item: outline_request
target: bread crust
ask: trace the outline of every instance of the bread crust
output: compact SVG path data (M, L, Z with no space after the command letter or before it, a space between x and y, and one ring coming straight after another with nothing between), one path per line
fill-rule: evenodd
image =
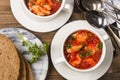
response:
M23 58L22 54L19 53L20 59L20 72L19 79L17 80L26 80L26 66L24 61Z
M16 48L12 41L4 35L2 34L0 34L0 80L18 80L19 75L20 71L19 73L20 69L20 61L18 53Z
M26 74L27 80L34 80L34 78L31 66L30 65L26 59L24 58L23 58L26 65Z

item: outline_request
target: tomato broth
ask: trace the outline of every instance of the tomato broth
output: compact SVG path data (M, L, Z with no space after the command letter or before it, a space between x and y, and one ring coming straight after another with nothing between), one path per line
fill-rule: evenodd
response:
M75 32L70 35L66 40L64 46L64 55L69 64L76 68L81 69L87 69L91 68L97 64L101 57L103 45L103 43L102 43L97 35L87 30L79 30Z
M29 0L28 4L27 2L29 10L33 13L39 16L47 16L51 15L55 13L59 10L60 6L61 6L62 0Z

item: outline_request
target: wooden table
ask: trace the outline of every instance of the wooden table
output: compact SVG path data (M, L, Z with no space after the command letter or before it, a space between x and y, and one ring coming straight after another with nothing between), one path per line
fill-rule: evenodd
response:
M0 28L11 27L19 27L25 29L22 25L19 25L21 24L17 22L11 11L10 6L10 1L8 0L1 0L0 5ZM98 80L120 80L120 56L116 55L114 58L111 66L107 73L101 78ZM46 79L47 80L66 80L61 76L60 76L58 72L57 72L53 66L52 61L51 63L50 52L49 54L50 50L48 53L49 57L49 68L48 73ZM56 31L45 33L39 33L30 31L33 33L40 39L44 42L48 42L50 44L52 39L54 35L57 31L56 29ZM84 19L84 15L83 13L78 11L75 5L74 11L69 21L68 22L70 21ZM80 80L82 80L81 78Z

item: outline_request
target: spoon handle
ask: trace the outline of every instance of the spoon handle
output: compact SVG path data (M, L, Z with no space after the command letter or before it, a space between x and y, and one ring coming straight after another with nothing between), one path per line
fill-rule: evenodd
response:
M120 50L117 44L112 36L111 35L111 40L114 48L114 52L115 54L119 54L120 56ZM107 30L107 32L108 32L108 31Z
M115 29L119 31L120 31L120 28L116 27L112 25L110 27Z
M117 19L112 15L111 14L104 11L102 12L107 15L117 22L118 23L120 24L120 21Z
M120 51L120 38L114 33L110 27L108 27L108 28L111 33L113 37L115 42L116 42L119 49Z

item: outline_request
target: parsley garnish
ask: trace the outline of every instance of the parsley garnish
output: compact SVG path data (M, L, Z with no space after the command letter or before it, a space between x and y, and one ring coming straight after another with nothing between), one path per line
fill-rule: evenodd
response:
M31 0L29 0L29 4L30 2L33 6L34 5L36 4Z
M62 0L56 0L56 3L62 2Z
M103 43L101 43L103 42L99 43L98 48L101 49L103 48Z
M86 53L86 57L87 57L91 56L92 52L93 51L87 51Z
M81 58L84 58L85 56L81 51L79 55Z
M45 6L47 4L43 3L42 6Z
M41 46L39 47L36 43L34 44L29 41L25 40L22 34L17 34L18 38L22 41L22 45L28 47L28 52L32 54L32 59L28 62L32 63L36 62L39 58L39 57L43 55L47 52L48 46L48 45L49 44L45 43Z
M71 48L71 44L69 42L66 46L67 49Z
M75 37L74 36L70 36L70 40L75 40Z

